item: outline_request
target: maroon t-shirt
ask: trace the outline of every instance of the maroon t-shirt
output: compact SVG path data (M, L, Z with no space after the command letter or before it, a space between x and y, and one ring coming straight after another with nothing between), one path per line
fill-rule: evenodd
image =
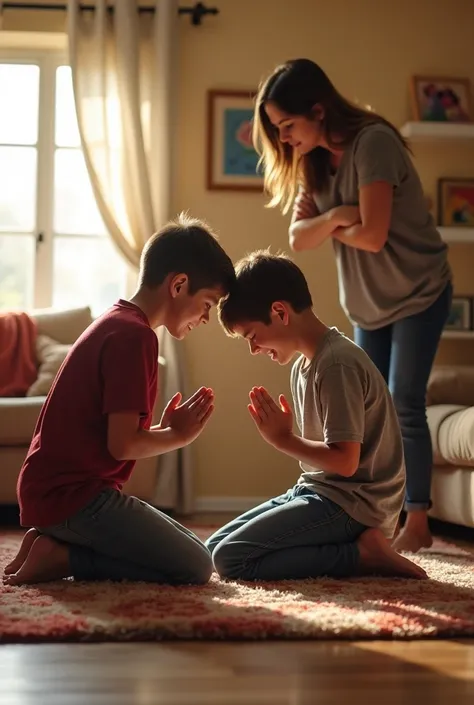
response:
M85 506L104 488L114 488L120 490L131 474L135 461L118 461L109 453L107 445L108 414L115 412L137 412L140 416L140 427L150 428L157 389L158 359L158 340L144 313L130 302L120 300L101 316L84 332L71 349L58 374L40 413L29 450L18 479L17 490L22 525L39 527L61 523Z

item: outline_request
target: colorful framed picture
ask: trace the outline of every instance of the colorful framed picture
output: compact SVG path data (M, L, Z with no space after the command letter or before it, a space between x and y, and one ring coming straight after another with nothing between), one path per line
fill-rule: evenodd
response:
M452 301L451 310L447 321L445 325L445 330L452 330L463 331L470 330L472 326L472 299L469 297L453 297Z
M470 80L463 78L414 76L411 80L412 109L414 120L419 121L462 123L471 122L473 119L471 101Z
M438 181L438 223L441 226L454 227L474 227L474 178L470 179L465 179L443 178Z
M255 91L228 91L214 90L208 92L207 141L207 186L208 190L263 191L263 176L258 171L258 161L259 157L252 144L252 127Z

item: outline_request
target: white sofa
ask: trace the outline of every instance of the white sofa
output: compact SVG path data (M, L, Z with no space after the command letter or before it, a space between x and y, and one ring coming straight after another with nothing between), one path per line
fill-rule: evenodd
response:
M474 528L474 366L439 366L434 368L429 382L427 400L427 416L433 445L432 506L429 514L434 518L448 522Z

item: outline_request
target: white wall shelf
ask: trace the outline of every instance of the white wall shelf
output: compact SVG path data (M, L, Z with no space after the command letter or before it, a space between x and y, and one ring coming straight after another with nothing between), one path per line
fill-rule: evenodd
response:
M474 228L461 226L459 227L448 227L438 226L438 229L444 241L450 243L474 243Z
M445 139L452 140L461 139L474 140L474 123L428 122L408 122L402 126L400 131L403 136L414 141L425 141Z
M442 334L442 339L453 339L474 340L474 330L445 330Z
M400 130L401 134L414 142L425 142L467 140L471 140L474 146L474 123L424 122L411 121L404 124ZM443 240L448 243L474 243L474 227L453 227L437 226ZM469 340L474 341L474 330L443 330L442 339L453 340Z

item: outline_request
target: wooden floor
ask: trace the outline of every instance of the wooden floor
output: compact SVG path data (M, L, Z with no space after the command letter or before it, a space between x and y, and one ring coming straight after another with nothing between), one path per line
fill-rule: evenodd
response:
M5 705L240 705L370 705L471 705L474 701L474 643L432 641L428 642L355 642L349 643L321 642L235 643L181 642L158 644L57 645L5 646L0 650L0 704Z
M472 705L474 701L474 640L435 640L412 642L266 642L262 643L182 642L167 642L159 644L39 645L6 645L0 648L0 705L327 705ZM202 524L223 523L229 517L200 517Z

